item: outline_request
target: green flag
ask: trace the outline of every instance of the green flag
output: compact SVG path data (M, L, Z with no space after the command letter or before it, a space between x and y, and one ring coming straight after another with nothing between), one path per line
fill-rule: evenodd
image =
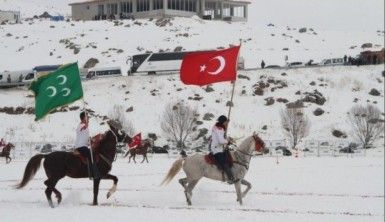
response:
M32 82L31 86L28 88L35 93L35 109L36 121L42 118L55 108L71 103L83 97L83 93L79 71L77 63L74 63L62 66L56 71L43 76Z

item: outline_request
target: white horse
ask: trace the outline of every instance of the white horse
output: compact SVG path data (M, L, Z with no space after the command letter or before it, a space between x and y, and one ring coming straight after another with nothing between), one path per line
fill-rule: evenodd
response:
M223 173L214 165L209 164L205 160L204 155L200 154L196 154L190 157L184 156L174 162L168 173L161 184L168 184L180 170L183 167L186 177L179 180L179 182L184 188L187 204L191 206L192 191L200 179L203 177L209 178L215 180L223 181ZM242 206L242 200L251 188L251 184L243 178L244 178L248 170L253 151L263 152L265 144L262 139L258 137L259 136L255 134L245 139L236 150L231 152L234 162L232 169L235 178L240 180L234 184L237 195L237 200ZM241 184L246 185L247 189L243 192L241 190Z

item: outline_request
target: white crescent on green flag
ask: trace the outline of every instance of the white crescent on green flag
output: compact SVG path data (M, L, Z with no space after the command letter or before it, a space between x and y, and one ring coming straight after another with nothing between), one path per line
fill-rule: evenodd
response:
M37 80L33 81L29 89L33 91L35 95L35 110L36 120L41 119L54 109L71 103L83 97L83 93L79 71L77 63L73 63L62 66L56 71L43 76L38 78Z

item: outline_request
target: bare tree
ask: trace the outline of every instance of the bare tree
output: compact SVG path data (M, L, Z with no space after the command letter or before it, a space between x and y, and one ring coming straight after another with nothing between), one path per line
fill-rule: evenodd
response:
M168 137L177 143L177 148L184 149L185 147L185 143L188 137L192 135L196 126L197 119L197 110L190 107L181 102L175 104L168 104L165 109L161 123L161 128Z
M380 116L381 114L379 109L372 105L367 105L366 107L359 105L355 105L357 106L352 107L349 113L348 112L349 121L352 127L353 135L355 137L360 141L364 148L366 148L379 138L379 137L384 131L384 120Z
M283 110L282 109L280 114L281 118L281 123L285 133L287 137L288 137L293 149L295 149L300 140L306 136L307 136L310 127L310 123L308 119L304 113L302 108L287 108Z
M128 119L126 117L124 109L121 105L114 105L113 109L110 111L109 115L110 119L114 120L122 124L122 129L129 135L134 135L135 131L135 129L131 121Z

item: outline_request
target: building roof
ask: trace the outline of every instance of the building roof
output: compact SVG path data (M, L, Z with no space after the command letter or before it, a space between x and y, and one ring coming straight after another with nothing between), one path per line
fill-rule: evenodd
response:
M89 0L85 1L75 0L74 2L69 4L70 5L77 5L91 3L95 3L107 1L109 0ZM251 2L246 0L223 0L221 1L236 2L248 4L251 4Z

